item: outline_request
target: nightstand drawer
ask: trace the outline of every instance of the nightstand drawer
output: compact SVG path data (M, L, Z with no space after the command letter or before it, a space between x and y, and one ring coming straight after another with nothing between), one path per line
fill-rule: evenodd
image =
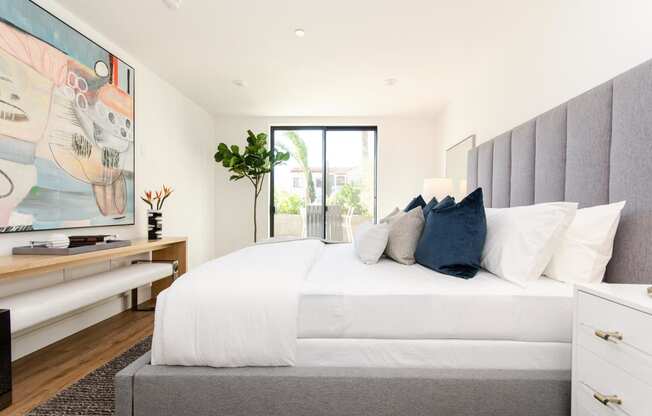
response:
M649 416L652 408L652 385L648 384L600 358L597 355L579 346L576 357L576 377L575 382L578 407L593 410L593 414L602 414L605 408L609 410L608 414L626 414L632 416ZM595 403L592 407L587 399L586 393L589 392Z
M648 357L652 357L652 315L647 314L605 299L589 294L579 292L578 300L578 313L577 320L578 328L591 329L596 340L611 344L623 344L637 350ZM620 351L625 351L624 346Z
M584 324L578 324L575 335L576 339L575 342L580 346L594 353L603 359L633 375L651 384L652 384L652 356L649 355L626 343L624 337L622 342L616 341L605 340L595 335L595 328Z
M575 411L574 416L612 416L616 415L629 416L623 410L615 407L609 407L602 404L596 400L594 396L595 392L590 387L583 383L575 383L573 387L575 398Z

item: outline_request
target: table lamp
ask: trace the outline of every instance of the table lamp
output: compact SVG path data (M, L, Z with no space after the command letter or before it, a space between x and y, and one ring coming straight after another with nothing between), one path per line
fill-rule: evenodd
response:
M454 192L455 192L452 179L448 178L430 178L424 180L423 187L422 196L427 203L432 197L436 197L438 201L440 201L447 196L450 195L454 196Z

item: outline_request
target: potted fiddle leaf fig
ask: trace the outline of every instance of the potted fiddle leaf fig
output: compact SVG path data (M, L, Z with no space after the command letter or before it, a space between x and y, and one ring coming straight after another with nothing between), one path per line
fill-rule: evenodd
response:
M220 143L214 156L215 161L232 173L229 179L231 181L237 181L247 178L254 188L253 208L254 238L255 243L257 240L257 206L258 198L263 189L264 180L266 175L271 172L274 167L288 161L290 153L278 152L273 149L268 149L267 144L267 134L263 133L254 134L251 130L248 130L247 145L242 152L238 145L234 145L228 146L224 143Z

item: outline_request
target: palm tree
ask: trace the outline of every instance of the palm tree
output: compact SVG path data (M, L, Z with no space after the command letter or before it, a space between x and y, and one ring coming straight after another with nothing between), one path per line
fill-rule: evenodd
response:
M313 203L316 199L316 192L312 172L309 165L307 147L304 140L294 131L286 131L286 136L292 144L293 149L288 149L284 144L276 144L283 152L289 152L292 158L299 164L303 171L306 184L305 193L305 201L307 206Z

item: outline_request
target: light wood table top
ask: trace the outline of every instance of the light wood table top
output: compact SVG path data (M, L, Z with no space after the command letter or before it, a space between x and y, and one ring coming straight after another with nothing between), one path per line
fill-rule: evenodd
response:
M187 239L183 237L168 237L160 240L133 240L130 246L116 248L72 255L20 255L0 256L0 280L50 272L80 265L95 263L115 258L131 256L144 253L168 249L180 245L185 246Z

